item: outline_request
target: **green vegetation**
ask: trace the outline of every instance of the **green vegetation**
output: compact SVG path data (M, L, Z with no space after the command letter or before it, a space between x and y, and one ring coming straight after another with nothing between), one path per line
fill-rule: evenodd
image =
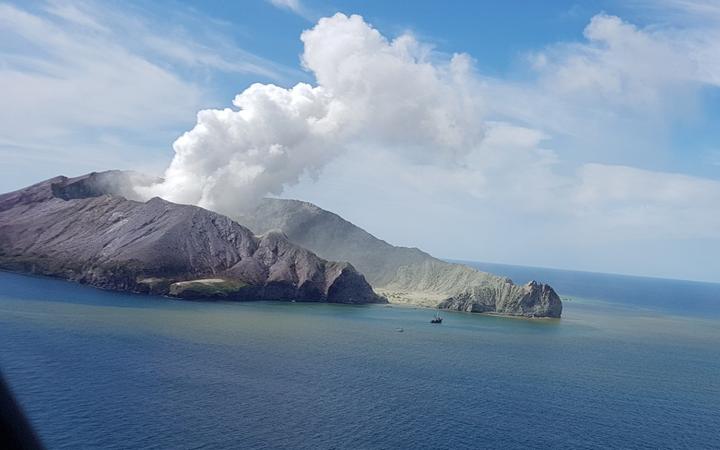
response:
M169 295L186 298L222 297L226 297L236 293L247 286L249 284L236 280L214 279L202 279L174 283L170 286Z

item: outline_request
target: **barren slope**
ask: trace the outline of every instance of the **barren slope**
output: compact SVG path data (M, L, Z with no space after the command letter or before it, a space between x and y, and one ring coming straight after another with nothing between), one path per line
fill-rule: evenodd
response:
M174 204L156 197L145 203L128 200L115 194L117 176L125 176L120 172L106 172L75 178L57 177L16 192L0 195L0 268L61 277L104 288L192 297L220 297L240 299L289 299L351 303L379 302L384 300L373 292L369 284L349 263L327 261L292 243L282 233L272 232L259 237L229 218L197 207ZM204 282L213 289L197 289L198 285L177 283L205 279L221 280Z
M560 317L562 310L561 300L550 286L534 282L523 285L515 285L510 279L486 273L463 265L444 262L416 248L397 247L379 239L337 215L306 202L281 199L265 199L256 207L236 217L251 229L260 233L272 230L281 230L295 243L313 251L322 257L349 261L363 273L376 290L387 296L390 301L457 310L479 312L489 312L530 317Z

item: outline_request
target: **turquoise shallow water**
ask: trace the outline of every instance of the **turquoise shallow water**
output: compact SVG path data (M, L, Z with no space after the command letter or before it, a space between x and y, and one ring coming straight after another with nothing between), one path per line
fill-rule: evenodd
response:
M564 319L532 321L447 312L442 326L429 325L432 311L412 308L285 303L192 302L105 292L61 281L0 273L0 366L48 448L417 448L522 447L581 448L720 448L720 322L716 319L720 301L720 286L714 284L716 303L707 299L690 314L680 315L663 307L652 309L652 302L623 301L612 295L602 301L574 297L565 303Z

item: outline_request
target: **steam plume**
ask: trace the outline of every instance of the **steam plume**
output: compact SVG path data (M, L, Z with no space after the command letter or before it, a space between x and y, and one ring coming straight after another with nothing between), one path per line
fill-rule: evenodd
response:
M445 158L449 160L476 147L482 138L479 104L472 94L470 58L460 53L439 62L432 60L438 56L407 33L389 41L357 15L349 17L339 13L332 17L321 19L315 27L302 33L301 39L304 43L303 64L316 78L316 86L300 83L289 89L267 84L254 84L234 98L233 105L238 109L204 110L198 113L196 126L176 140L173 146L176 155L165 173L164 181L147 188L138 188L146 195L157 195L175 202L194 204L228 214L269 194L280 194L285 187L298 182L303 174L315 175L330 161L353 143L379 144L417 159Z

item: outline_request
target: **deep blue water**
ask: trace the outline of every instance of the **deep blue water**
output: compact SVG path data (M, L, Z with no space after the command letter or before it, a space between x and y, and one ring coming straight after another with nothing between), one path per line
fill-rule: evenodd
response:
M48 448L484 448L720 448L720 438L720 285L706 285L710 296L699 301L673 281L660 280L650 293L626 285L638 281L599 275L587 299L564 289L573 285L573 273L549 280L567 300L563 319L532 321L447 312L442 326L430 326L431 310L396 307L279 303L192 302L105 292L61 281L0 273L0 366ZM664 299L657 310L651 308L658 292L676 288L694 308L692 315L681 316L666 308Z

